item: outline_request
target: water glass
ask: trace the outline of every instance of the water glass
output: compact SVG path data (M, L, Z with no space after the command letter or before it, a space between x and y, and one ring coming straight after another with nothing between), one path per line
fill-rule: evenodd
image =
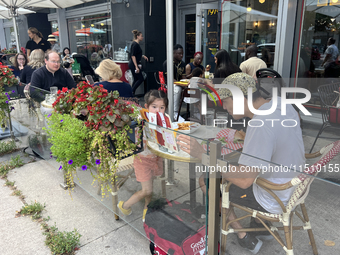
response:
M205 118L205 125L208 126L214 126L214 117L215 113L214 109L207 109L206 115Z
M214 126L220 128L227 128L227 120L225 119L215 119L214 122Z
M206 71L204 73L204 77L207 79L209 79L210 72Z
M51 100L51 96L53 95L49 94L45 94L45 102L48 104L50 104Z
M59 87L53 86L51 87L50 88L51 95L52 94L54 94L52 95L57 94L58 88Z

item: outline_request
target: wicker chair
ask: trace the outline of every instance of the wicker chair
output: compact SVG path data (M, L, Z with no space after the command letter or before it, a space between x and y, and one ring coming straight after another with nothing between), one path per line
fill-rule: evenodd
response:
M272 236L276 239L286 252L287 255L293 255L293 230L307 230L314 255L318 254L311 226L304 202L309 192L310 186L319 170L338 154L340 149L340 140L323 147L319 152L311 154L306 154L306 156L313 157L321 156L321 159L303 171L307 174L301 174L284 184L278 184L272 183L262 178L257 178L255 183L268 192L272 196L273 196L280 205L282 209L283 213L279 214L275 214L258 211L250 208L238 205L229 201L229 189L232 184L231 183L223 184L222 209L222 244L221 242L222 253L226 248L227 234L238 232L244 232L269 231ZM258 219L262 224L264 228L252 228L232 229L229 223L247 218L248 217L253 217ZM282 202L275 194L273 191L285 190L292 187L296 187L295 190L286 206ZM247 215L238 218L232 221L227 222L229 215L234 207L247 212ZM293 213L301 219L303 226L293 226ZM279 235L278 230L284 230L286 242L285 244ZM283 224L283 227L276 227L272 226L271 222L279 222ZM298 204L301 207L302 215L296 210ZM264 223L265 220L269 221L269 224Z
M339 91L340 87L340 83L331 83L333 84L328 84L319 86L318 88L318 92L321 100L322 118L323 123L310 150L310 154L311 153L316 143L316 142L324 130L329 127L340 127L340 116L339 119L340 113L340 109L335 107L339 98L339 94L334 91L340 92Z

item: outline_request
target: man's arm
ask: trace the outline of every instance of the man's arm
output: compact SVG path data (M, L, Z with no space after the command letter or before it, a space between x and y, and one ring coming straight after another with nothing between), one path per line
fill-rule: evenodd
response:
M258 175L259 175L260 171L258 168L254 168L247 166L243 165L233 166L235 165L230 165L229 172L224 172L222 173L222 177L231 182L235 185L243 189L246 189L250 187L253 183Z

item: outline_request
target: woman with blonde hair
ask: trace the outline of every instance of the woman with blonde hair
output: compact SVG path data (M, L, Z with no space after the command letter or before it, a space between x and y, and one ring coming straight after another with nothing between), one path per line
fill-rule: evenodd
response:
M109 59L104 59L106 60L101 61L99 65L95 70L95 73L99 75L101 77L102 81L94 84L95 85L103 85L104 88L109 92L117 90L119 93L121 98L122 97L133 97L132 89L130 85L130 84L127 83L120 80L119 80L122 76L122 72L120 66L118 65L113 61Z
M37 50L33 50L30 56L30 62L24 68L21 73L20 80L22 83L26 83L26 84L30 83L32 74L35 70L45 65L44 60L44 54L43 50L39 49L35 49Z
M140 45L139 44L143 39L144 38L142 32L141 32L137 30L132 30L133 36L133 43L131 44L131 48L130 52L131 58L128 65L130 70L131 70L134 80L132 87L133 93L135 93L136 89L143 83L144 79L141 68L142 67L141 62L142 56L148 62L148 58L144 55L142 54L142 50Z
M43 38L43 37L42 33L38 31L39 30L34 27L30 27L28 30L28 35L30 38L30 39L26 44L27 56L29 57L32 51L36 49L41 49L45 52L51 48L51 44Z

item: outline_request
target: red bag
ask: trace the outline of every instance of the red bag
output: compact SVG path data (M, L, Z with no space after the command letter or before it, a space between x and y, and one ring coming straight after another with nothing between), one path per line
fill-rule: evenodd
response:
M167 93L166 83L165 80L163 72L160 72L159 70L158 75L159 75L159 79L161 86L158 90L160 90L166 93Z
M329 110L329 122L331 123L340 124L340 108L332 107L330 107Z

